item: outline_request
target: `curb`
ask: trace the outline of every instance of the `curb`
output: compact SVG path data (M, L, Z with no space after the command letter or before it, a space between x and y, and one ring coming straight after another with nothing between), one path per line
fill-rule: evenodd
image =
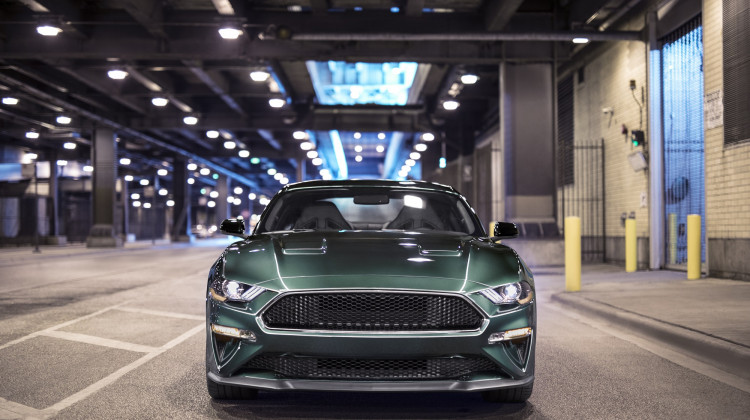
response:
M552 300L585 315L592 315L610 322L641 336L645 336L654 341L665 343L674 347L680 352L724 371L750 381L750 348L683 327L671 324L631 312L620 308L568 293L558 293L551 296Z

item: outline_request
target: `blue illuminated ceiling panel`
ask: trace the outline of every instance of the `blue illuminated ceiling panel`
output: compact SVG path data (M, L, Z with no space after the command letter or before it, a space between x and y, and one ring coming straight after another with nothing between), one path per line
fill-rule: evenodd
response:
M406 105L409 100L410 90L417 72L418 64L413 62L367 63L349 63L341 61L307 61L307 66L316 94L319 103L325 105L378 105L401 106Z

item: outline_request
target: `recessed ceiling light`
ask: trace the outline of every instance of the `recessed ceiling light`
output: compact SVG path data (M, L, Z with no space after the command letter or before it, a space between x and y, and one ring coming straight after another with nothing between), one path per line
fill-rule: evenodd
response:
M287 102L283 99L277 98L273 98L268 100L269 105L273 108L279 108L283 107L286 103Z
M224 144L224 148L229 150L237 148L236 147L236 143L233 141L225 141Z
M220 35L223 39L227 39L232 40L239 38L242 34L244 32L240 29L233 27L223 27L218 30L218 31Z
M383 145L379 145L376 147L376 151L379 153L383 153L385 151L385 147Z
M157 170L157 175L162 176L167 176L168 174L168 170L162 168Z
M310 150L314 148L314 144L312 142L306 141L307 142L300 143L300 145L301 149L306 151Z
M360 132L355 132L353 136L356 139L360 139L362 135Z
M175 205L175 201L173 200L167 200L166 205L169 207L173 207Z
M193 178L188 178L187 181L187 183L191 185L195 183L195 179Z
M168 195L168 190L164 188L160 188L158 193L160 196L164 196Z
M307 156L309 159L313 159L318 157L318 152L314 150L311 150L307 152Z
M234 194L236 194L237 195L242 194L243 191L242 187L238 186L233 189Z
M116 69L112 70L111 70L107 72L109 78L116 80L120 80L124 79L128 76L128 72L122 70Z
M25 137L31 139L35 139L39 138L39 133L34 131L29 131L25 133Z
M68 160L57 160L56 164L59 166L66 166L68 162L66 161Z
M423 143L417 143L419 144L415 145L415 150L419 152L423 152L427 150L427 145Z
M356 155L355 157L355 161L357 162L361 162L363 159L361 155Z
M282 173L278 172L274 174L274 179L279 180L285 176Z
M417 160L421 158L421 154L418 152L413 152L409 154L410 158L416 161Z
M39 34L45 36L57 36L61 31L62 33L62 29L56 26L48 25L41 25L36 27L36 29Z
M6 105L16 105L19 103L19 99L14 97L3 97L2 99L2 103Z
M356 145L354 149L356 153L358 153L362 152L363 148L361 145Z
M189 163L187 166L187 169L190 171L194 171L198 168L197 164L193 163Z
M422 139L425 141L433 141L435 138L434 134L427 132L429 133L425 133L422 135Z
M383 140L384 140L386 136L385 133L379 133L378 135L378 139Z
M199 172L201 174L199 175L207 176L211 173L209 168L201 168Z
M139 181L139 184L143 186L147 186L151 183L150 182L149 180L144 178Z
M215 130L209 130L207 131L206 132L206 136L209 138L213 139L218 138L220 134L219 131Z
M119 162L122 165L129 165L131 163L131 159L127 158L128 157L124 157L120 159Z
M450 111L455 110L460 106L459 102L452 100L448 100L443 102L443 108Z
M70 142L65 142L63 145L64 148L68 150L72 150L76 149L77 145L76 143Z
M313 165L318 166L320 166L323 162L322 158L318 157L319 158L314 158L312 161Z
M416 164L415 160L411 159L407 159L405 162L406 165L412 167L410 166L414 166Z
M183 118L183 122L188 125L196 125L198 121L198 118L194 116L187 116Z
M270 168L267 170L267 174L271 176L275 175L277 172L278 171L274 168Z
M285 185L289 183L289 179L287 177L284 177L278 181L283 185Z
M70 117L62 115L61 115L56 118L56 122L59 124L66 125L71 123L72 121L72 119Z
M135 178L131 175L125 175L124 178L125 181L128 182L135 180L133 179Z
M584 37L577 37L572 39L572 42L576 44L585 44L589 42L589 39Z
M166 98L162 97L153 97L151 101L153 105L158 107L162 107L166 106L169 102L170 101Z
M468 85L475 84L478 80L478 76L473 74L463 74L460 79L463 84Z
M86 164L83 168L83 171L86 172L93 172L94 170L93 166L87 165Z
M249 75L251 79L252 80L256 82L262 82L266 81L270 77L270 73L266 71L258 70L260 71L252 71Z
M307 138L308 136L306 132L302 131L295 131L293 134L293 138L297 140L303 140Z
M244 158L246 158L250 156L250 151L246 150L240 150L238 153L239 157Z

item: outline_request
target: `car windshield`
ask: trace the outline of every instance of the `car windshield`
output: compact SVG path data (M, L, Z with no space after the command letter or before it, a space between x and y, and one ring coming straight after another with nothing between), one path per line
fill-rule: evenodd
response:
M342 230L413 231L439 231L463 233L478 236L484 235L477 222L476 217L463 199L457 194L445 192L423 190L369 187L367 188L320 188L288 191L273 200L259 223L256 233L297 230L315 230L338 231Z

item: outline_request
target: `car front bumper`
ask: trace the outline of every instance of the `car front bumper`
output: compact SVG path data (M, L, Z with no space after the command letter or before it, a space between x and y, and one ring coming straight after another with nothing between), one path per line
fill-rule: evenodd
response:
M209 299L208 306L206 362L208 379L219 384L273 390L306 390L391 392L414 391L478 391L523 386L533 382L536 326L535 301L518 309L489 316L477 331L418 333L352 333L270 330L255 315L224 303ZM249 370L245 367L253 358L269 354L302 357L335 358L339 359L404 360L421 358L484 357L497 366L497 372L479 372L456 379L387 379L291 378L269 371ZM519 358L506 343L488 343L489 336L493 333L531 326L532 331L524 357ZM234 340L231 348L223 352L217 351L217 335L210 330L210 323L236 328L254 333L255 340Z

